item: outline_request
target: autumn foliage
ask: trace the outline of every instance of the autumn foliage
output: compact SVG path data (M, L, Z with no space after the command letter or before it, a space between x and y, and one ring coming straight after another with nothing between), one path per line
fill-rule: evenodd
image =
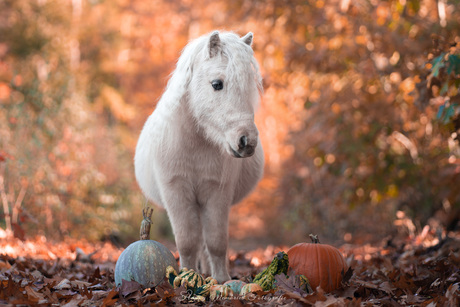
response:
M413 0L369 1L332 0L328 1L210 1L206 0L158 1L103 1L7 0L0 3L0 158L1 226L22 239L37 234L55 238L74 237L127 243L137 238L137 216L145 202L134 180L132 157L139 132L162 92L181 50L189 40L214 29L232 30L240 34L254 32L254 49L263 74L265 91L262 105L256 118L266 155L265 177L253 195L232 211L230 230L233 244L247 246L252 242L289 244L302 241L306 233L314 232L335 242L357 242L378 241L395 231L395 224L410 220L413 227L406 227L413 236L427 224L435 231L454 230L458 225L460 198L460 151L458 146L459 110L459 13L456 1ZM152 237L173 239L164 211L157 210Z

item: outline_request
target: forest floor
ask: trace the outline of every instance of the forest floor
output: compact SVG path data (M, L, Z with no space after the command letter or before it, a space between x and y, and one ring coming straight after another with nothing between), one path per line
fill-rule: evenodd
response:
M249 298L224 298L208 302L214 306L225 305L241 306L248 305L375 306L460 306L460 232L437 233L426 227L417 235L398 235L387 238L378 245L344 245L339 248L352 269L345 278L341 288L331 293L325 293L319 288L312 294L299 293L287 285L268 292L261 292ZM116 261L122 251L109 243L92 244L84 241L68 240L64 242L49 242L43 237L25 240L20 240L7 235L4 231L0 229L0 306L52 306L130 306L149 305L194 304L178 289L174 290L166 282L153 289L142 289L139 284L133 282L117 288L114 283L114 269ZM286 246L270 246L245 252L230 250L230 273L233 278L247 280L266 267L278 251L288 251Z

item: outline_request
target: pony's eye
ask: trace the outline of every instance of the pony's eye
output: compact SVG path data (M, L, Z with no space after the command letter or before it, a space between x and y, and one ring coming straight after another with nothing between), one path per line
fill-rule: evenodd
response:
M212 86L214 89L214 90L218 91L223 89L223 81L219 79L218 79L211 81Z

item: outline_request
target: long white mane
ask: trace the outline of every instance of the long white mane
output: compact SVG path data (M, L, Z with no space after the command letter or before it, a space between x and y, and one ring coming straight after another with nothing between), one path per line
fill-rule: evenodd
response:
M232 32L220 32L219 34L222 44L222 54L228 61L225 69L225 73L227 84L231 86L237 84L241 86L248 85L254 81L261 95L263 92L262 77L261 77L258 63L254 57L252 48L243 42L239 36ZM169 81L163 95L162 100L167 100L170 107L179 103L186 96L188 87L191 81L193 72L197 62L207 57L206 47L211 33L209 33L189 42L183 50ZM255 110L258 106L258 99L254 106ZM249 65L252 69L247 69Z

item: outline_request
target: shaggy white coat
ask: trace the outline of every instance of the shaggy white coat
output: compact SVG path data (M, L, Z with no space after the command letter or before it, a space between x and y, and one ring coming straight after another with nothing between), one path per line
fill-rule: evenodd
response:
M264 160L263 150L258 137L258 131L254 122L254 112L258 104L262 87L259 69L251 48L253 36L251 32L241 38L233 33L220 33L216 31L190 42L185 48L169 81L166 89L154 111L147 120L138 140L135 156L135 173L137 181L146 197L158 205L166 209L171 222L180 256L181 267L191 268L213 276L220 283L230 279L227 268L228 218L231 205L238 203L253 189L262 176ZM221 80L224 87L220 90L215 90L212 85L214 80Z

